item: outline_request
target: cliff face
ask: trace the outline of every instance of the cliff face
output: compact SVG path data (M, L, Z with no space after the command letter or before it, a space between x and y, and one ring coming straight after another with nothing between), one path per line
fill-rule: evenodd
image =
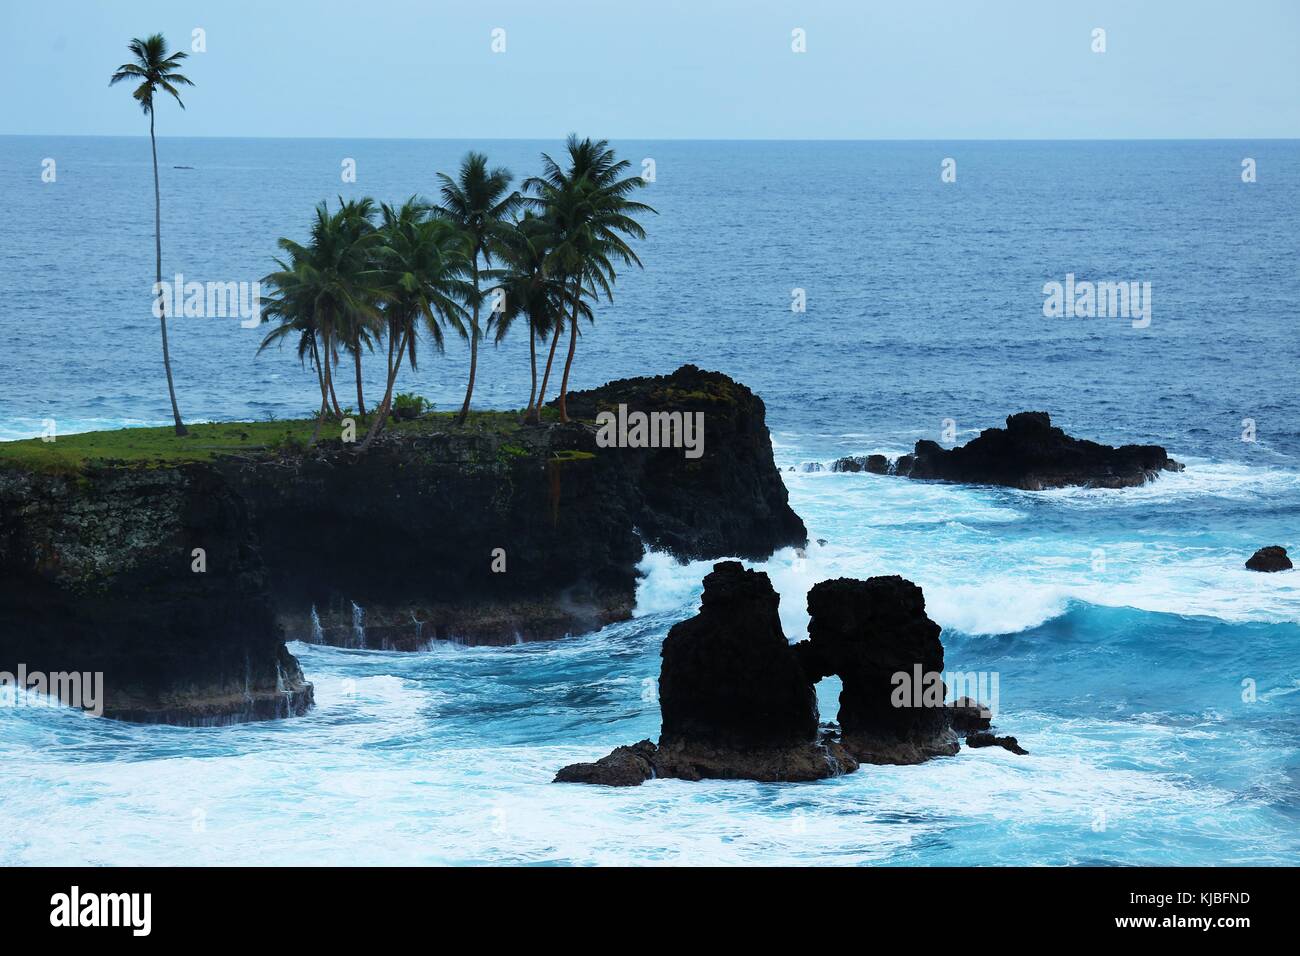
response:
M0 669L104 671L110 716L189 723L301 714L312 693L283 639L414 651L436 638L502 644L588 631L631 615L643 541L687 559L740 555L757 559L807 538L773 463L762 401L728 377L687 366L671 376L618 382L570 397L570 415L594 418L596 403L612 402L643 411L703 411L703 455L688 458L681 448L605 447L591 421L517 428L415 429L385 435L363 455L334 441L310 452L218 457L209 462L94 467L69 476L0 468ZM206 572L191 571L194 548L205 550Z
M250 462L224 461L221 472L249 505L266 557L276 609L289 637L351 646L414 650L437 638L489 644L564 637L629 617L635 602L636 565L644 555L643 543L685 559L741 555L761 560L780 547L804 544L807 530L791 508L772 455L761 399L726 376L686 366L668 377L624 380L568 397L573 422L516 429L387 436L359 458L338 447L318 456ZM703 412L704 440L701 457L689 459L681 448L602 447L593 421L601 407L621 404L636 411Z
M265 572L244 504L219 477L201 465L168 468L96 468L74 476L0 470L0 671L103 673L103 714L125 720L188 724L210 724L302 714L311 704L313 689L284 645L266 596ZM194 549L202 549L203 571L196 571Z
M728 556L764 561L778 547L806 544L807 530L788 504L788 492L775 467L763 401L757 395L725 375L686 365L670 375L619 380L589 391L568 394L569 415L592 420L602 412L617 413L620 404L630 412L674 412L697 416L702 425L701 458L687 458L682 449L619 448L611 460L624 475L630 510L642 536L653 549L668 551L684 559L705 560Z

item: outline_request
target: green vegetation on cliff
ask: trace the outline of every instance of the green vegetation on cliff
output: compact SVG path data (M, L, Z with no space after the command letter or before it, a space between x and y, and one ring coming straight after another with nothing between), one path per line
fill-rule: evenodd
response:
M121 429L66 435L49 442L40 439L0 442L0 468L8 466L47 471L76 471L90 464L121 463L145 465L156 463L173 464L208 460L225 455L255 456L301 451L310 439L316 424L314 419L190 424L186 436L177 436L172 426ZM402 435L490 433L507 437L521 428L519 411L476 411L471 412L463 425L456 424L457 412L428 413L415 420L389 422L388 432ZM340 439L342 427L335 421L322 428L321 438L327 441ZM546 408L544 417L549 420L559 417L557 412ZM357 420L358 441L364 433L362 420Z

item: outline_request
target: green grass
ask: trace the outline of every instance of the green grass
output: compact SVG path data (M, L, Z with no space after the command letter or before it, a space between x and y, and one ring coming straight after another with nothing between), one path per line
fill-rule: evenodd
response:
M145 465L206 461L222 455L253 455L274 454L287 443L305 446L315 428L315 419L190 424L189 435L177 438L172 427L133 428L59 436L52 443L36 439L0 443L0 467L17 466L46 471L76 471L90 464L117 462ZM462 427L455 424L456 412L436 412L412 421L399 422L390 418L387 429L398 434L424 434L437 432L514 434L520 428L518 411L472 411ZM340 439L342 427L336 422L326 421L321 430L321 441ZM357 442L364 437L370 419L357 422Z

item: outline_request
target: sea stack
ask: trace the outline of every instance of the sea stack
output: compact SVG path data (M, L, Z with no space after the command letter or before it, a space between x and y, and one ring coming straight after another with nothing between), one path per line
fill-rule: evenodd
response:
M959 735L976 733L981 746L990 738L991 715L978 703L965 697L947 706L941 677L944 659L939 626L927 617L921 588L897 576L823 581L809 592L810 639L791 646L782 632L778 614L779 600L766 574L724 560L705 579L700 612L673 626L663 644L660 683L662 727L659 744L646 740L616 749L603 759L562 768L554 780L630 787L656 777L688 779L737 778L765 781L806 781L853 772L861 763L914 764L959 752ZM814 683L833 674L843 681L837 725L819 725ZM937 684L937 696L898 696L898 676ZM995 738L1014 752L1023 753L1013 738Z

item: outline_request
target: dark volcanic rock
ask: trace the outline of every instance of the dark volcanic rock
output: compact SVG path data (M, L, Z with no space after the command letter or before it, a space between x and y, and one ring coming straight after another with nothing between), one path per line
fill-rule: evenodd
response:
M781 629L778 613L779 598L765 573L743 569L738 561L715 564L714 571L705 577L701 609L696 616L673 626L663 644L659 691L663 721L660 744L683 743L733 749L779 748L815 739L818 717L815 694Z
M242 501L208 467L189 465L171 468L104 468L69 477L0 469L0 670L14 673L21 663L30 672L103 673L103 714L123 720L199 725L301 715L312 703L312 685L306 682L296 659L287 650L265 591L265 568ZM206 571L194 571L194 549L203 549Z
M942 705L944 655L939 626L927 617L922 589L899 576L887 576L862 581L844 578L818 583L807 594L810 619L808 648L800 653L806 670L839 675L843 684L838 718L845 746L862 762L910 763L957 752L956 736L950 731L950 715ZM911 681L909 693L897 692L896 675L903 674ZM928 700L924 696L929 675L935 685Z
M592 763L580 763L567 766L558 772L553 782L566 782L596 784L611 786L635 786L655 776L654 758L657 748L651 740L643 740L634 745L617 747L611 754Z
M620 381L569 399L575 417L594 410L596 399L633 403L643 410L705 410L705 454L689 460L680 449L600 448L591 421L503 430L500 426L392 430L361 455L334 440L306 452L287 449L191 464L104 465L64 477L7 465L0 473L0 671L23 662L31 670L104 670L110 715L137 720L203 723L298 714L311 704L311 689L283 642L287 638L357 647L417 649L436 639L503 644L588 631L631 616L644 537L683 558L766 557L779 547L804 545L807 536L775 468L761 400L726 376L686 367L668 377ZM206 549L207 572L191 573L192 549Z
M866 456L851 456L841 458L832 463L830 470L834 472L846 472L855 473L864 471L875 474L888 474L890 470L890 462L886 456L879 454L873 454Z
M966 736L965 740L968 746L975 748L980 748L996 746L1000 746L1017 755L1027 755L1028 751L1022 748L1014 736L996 736L992 733L987 731L981 731Z
M727 376L687 366L668 376L622 380L568 397L572 423L523 428L507 436L493 430L385 436L360 458L336 444L315 455L264 461L223 463L223 470L247 501L265 549L272 593L289 638L410 651L442 638L477 644L510 644L590 631L631 616L643 542L686 560L740 555L762 560L781 547L804 545L807 535L774 464L762 401ZM647 412L704 410L704 456L688 460L681 449L601 448L592 421L599 409L620 404ZM506 572L493 571L493 552L505 551Z
M663 722L659 746L652 751L638 744L637 758L649 760L654 776L697 780L705 778L738 778L771 781L814 780L851 771L858 765L832 738L819 738L815 690L782 632L778 614L779 599L765 573L744 569L737 561L719 562L705 580L700 614L674 625L663 644L659 691ZM606 782L609 778L625 779L629 757L622 747L600 761L563 768L555 782Z
M1291 569L1293 565L1285 548L1278 546L1266 546L1255 552L1245 563L1246 568L1254 571L1265 572L1277 572Z
M917 441L914 454L898 460L895 473L912 478L1010 486L1030 491L1067 486L1122 487L1140 485L1156 477L1162 471L1180 471L1184 466L1169 458L1163 447L1152 445L1126 445L1117 448L1071 437L1052 424L1046 412L1024 412L1008 417L1006 429L988 428L967 444L947 451L933 441Z
M952 729L960 735L980 731L988 730L991 726L992 715L990 711L978 702L968 697L962 697L953 702L950 708Z
M992 738L990 713L968 697L944 707L943 656L939 627L927 617L921 590L901 577L824 581L809 592L810 639L790 647L782 634L777 612L779 599L765 574L744 570L738 562L720 562L706 578L700 614L674 626L663 644L660 689L663 724L659 746L645 740L631 748L621 747L595 763L575 764L560 771L555 781L632 785L657 776L683 779L738 778L766 781L806 781L852 772L862 763L912 764L958 752L957 730L972 735L981 747L995 743L1021 754L1014 738ZM843 683L838 727L818 727L814 683L836 673ZM899 693L899 674L916 683L916 695Z
M654 549L668 551L683 559L702 560L731 556L763 561L781 547L806 545L807 531L802 521L788 505L788 493L774 464L763 401L746 387L723 374L686 365L669 375L618 380L588 391L567 394L569 416L593 421L601 411L616 411L621 403L628 411L702 413L704 425L703 457L687 460L681 448L602 448L602 454L624 477L619 490L630 496L626 506L643 538Z

